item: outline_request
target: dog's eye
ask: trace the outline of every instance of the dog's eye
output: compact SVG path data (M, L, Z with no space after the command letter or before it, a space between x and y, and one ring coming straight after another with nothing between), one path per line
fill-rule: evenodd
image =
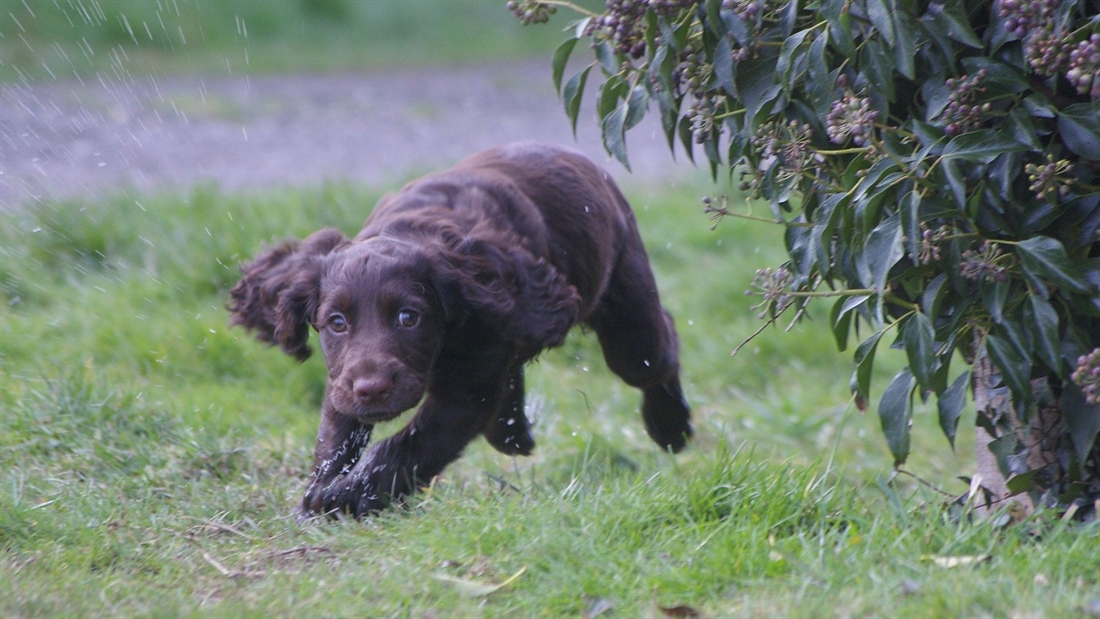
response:
M347 321L343 315L338 313L335 313L330 316L328 320L328 326L330 330L336 333L342 333L346 331L348 327Z
M406 328L410 328L416 325L419 321L420 316L416 311L409 309L402 309L397 316L397 322L400 327Z

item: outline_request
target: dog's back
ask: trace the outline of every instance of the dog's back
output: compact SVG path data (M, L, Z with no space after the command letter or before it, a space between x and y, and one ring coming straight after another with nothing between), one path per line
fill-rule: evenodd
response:
M409 183L397 193L383 198L373 211L357 241L385 233L394 234L404 219L442 218L458 226L465 234L478 234L480 229L513 234L531 253L550 262L576 288L584 303L582 315L601 297L611 271L625 246L641 245L630 207L609 175L578 152L528 141L483 151L459 162L455 167Z

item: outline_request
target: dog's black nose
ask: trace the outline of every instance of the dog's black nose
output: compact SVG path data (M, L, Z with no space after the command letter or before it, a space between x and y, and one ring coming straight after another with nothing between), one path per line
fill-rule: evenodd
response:
M393 389L393 383L389 378L378 376L372 377L363 377L355 379L352 386L354 394L361 400L366 403L378 403L385 399Z

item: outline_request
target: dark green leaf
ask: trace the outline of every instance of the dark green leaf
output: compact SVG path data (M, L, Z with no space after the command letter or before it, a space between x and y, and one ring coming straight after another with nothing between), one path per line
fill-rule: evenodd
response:
M1008 282L993 281L995 282L983 281L980 288L983 303L994 321L999 324L1004 322L1003 310L1005 301L1010 287Z
M920 304L923 312L927 314L934 319L938 315L940 304L947 289L944 285L947 281L946 274L940 272L926 287Z
M909 452L909 440L913 403L912 394L915 380L909 370L905 368L898 372L884 391L878 409L883 432L896 464L904 464Z
M1048 302L1037 295L1028 295L1027 303L1024 307L1024 327L1034 335L1036 355L1057 375L1063 376L1063 365L1061 361L1060 344L1058 333L1059 319L1055 310Z
M745 104L747 124L755 128L755 117L765 104L775 99L780 91L780 86L775 83L775 69L778 58L778 49L774 47L766 47L761 49L758 56L753 56L737 64L734 80L738 95Z
M1011 135L993 130L980 130L956 136L945 147L941 156L946 160L958 159L987 164L999 155L1005 152L1027 150L1026 146L1018 142Z
M810 30L803 30L789 36L783 43L780 50L775 70L779 82L786 85L792 83L792 68L797 64L794 58L796 53L803 43Z
M884 0L867 0L866 5L867 14L873 26L877 29L889 46L893 47L895 44L895 35L892 21L890 18L890 12Z
M565 86L563 93L563 99L567 115L570 120L574 136L576 138L576 125L585 86L589 72L593 66L590 65L569 79Z
M1081 461L1085 460L1096 441L1097 436L1100 431L1100 404L1089 404L1081 390L1074 383L1067 381L1060 401L1060 405L1066 427L1069 433L1076 452Z
M1013 467L1011 462L1019 447L1019 441L1014 433L1009 432L1004 434L993 440L988 445L988 450L994 454L999 469L1004 477L1008 477L1012 475L1013 471Z
M561 83L564 71L570 55L579 39L575 38L570 38L561 44L554 52L552 62L552 70L555 92L561 94Z
M935 353L934 330L931 320L924 313L916 313L906 322L902 329L902 335L910 369L922 389L931 390L935 372L938 366L938 361Z
M603 71L610 76L617 74L619 71L619 63L613 48L607 41L599 41L595 47L595 54L600 64Z
M1030 361L1034 347L1029 333L1024 329L1024 325L1020 321L1020 312L1015 312L1016 315L1009 319L1005 320L995 328L994 333L999 337L1003 335L1021 357L1026 360L1030 369Z
M629 112L627 104L622 104L602 120L601 126L603 137L604 145L608 153L614 156L625 168L630 169L625 142L625 123Z
M640 122L644 116L647 108L648 94L646 90L643 86L639 85L632 90L627 102L627 115L625 121L625 130L630 130Z
M737 92L734 85L733 78L733 71L731 43L728 37L722 37L718 42L715 49L713 61L713 73L719 85L726 93L732 95Z
M900 205L901 210L904 236L908 242L908 252L912 261L917 262L922 232L920 228L920 206L922 197L919 191L913 190L901 200Z
M933 16L934 23L942 29L952 39L975 49L982 49L982 44L974 32L966 12L965 6L961 0L948 0L942 4L929 4L928 13Z
M881 223L872 230L861 253L858 257L858 264L862 282L865 287L873 288L880 297L884 293L887 276L890 270L901 258L904 254L902 239L902 233L898 216L895 214Z
M885 42L877 38L872 38L864 42L859 54L861 72L868 82L875 84L886 101L893 102L895 98L895 92L896 82L894 74L894 59L890 49Z
M694 136L691 119L686 116L680 118L678 126L678 134L686 154L690 161L694 162Z
M1058 240L1044 236L1037 236L1022 241L1016 245L1017 253L1022 261L1024 269L1044 278L1064 289L1083 294L1096 294L1095 288L1089 285L1080 266L1070 261L1063 246Z
M877 331L865 340L858 346L854 356L856 365L856 387L859 394L868 400L870 393L870 386L875 354L877 347L879 341L883 335L883 331Z
M805 83L809 101L817 111L819 115L827 113L828 107L831 103L834 86L826 61L826 47L829 41L829 31L826 30L816 35L810 46L809 55L808 78Z
M1058 129L1064 143L1070 150L1086 159L1100 160L1100 104L1094 103L1083 103L1072 105L1067 107L1058 114Z
M1023 358L1012 344L1005 340L996 336L990 335L986 337L986 349L992 362L1012 392L1017 401L1027 399L1030 389L1029 380L1031 368L1029 362Z
M601 119L606 119L618 106L620 99L625 99L628 94L628 87L626 82L621 78L617 76L612 76L599 86L597 91L596 106L597 117Z
M1043 149L1038 138L1039 134L1038 130L1033 121L1031 116L1021 108L1017 107L1010 112L1008 119L1009 124L1012 130L1014 139L1019 142L1027 145L1031 149L1037 151Z
M1034 481L1038 474L1042 472L1042 469L1036 469L1020 474L1016 474L1006 481L1006 486L1011 495L1017 495L1034 489Z
M960 167L960 162L956 160L944 159L940 168L943 172L948 184L948 186L960 209L964 208L966 203L966 195L967 189L964 175Z
M844 308L848 297L840 297L832 307L830 315L830 324L837 343L838 350L842 352L846 350L852 318L852 313Z
M891 19L893 23L896 40L894 47L896 68L902 75L911 80L916 78L915 60L916 56L916 44L915 35L917 31L917 24L909 12L908 3L891 0Z
M851 16L849 0L824 0L821 4L823 15L829 28L830 39L834 41L840 54L845 57L851 57L855 55L855 45L852 34Z
M966 405L966 389L969 383L970 372L964 372L938 397L937 404L940 426L951 445L953 450L955 446L955 438L959 419Z

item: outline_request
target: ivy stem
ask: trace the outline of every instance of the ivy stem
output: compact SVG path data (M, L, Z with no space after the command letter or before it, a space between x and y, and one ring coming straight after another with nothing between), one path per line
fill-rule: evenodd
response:
M811 149L813 153L824 155L842 155L866 153L871 151L873 147L854 147L850 148L833 150L827 150Z
M713 213L715 217L732 217L754 221L765 223L783 225L787 227L806 228L812 228L813 224L809 222L788 222L780 219L768 218L738 213L730 212L724 208L715 208L711 207L709 210L705 210L706 213Z
M840 290L813 291L795 292L787 293L789 297L851 297L863 295L872 295L877 293L872 289L842 289Z
M566 0L539 0L539 4L544 5L561 7L569 9L573 11L589 17L596 17L600 14L591 11Z
M740 109L734 110L718 115L713 118L716 120L720 120L737 115L742 114L746 112L745 107Z

